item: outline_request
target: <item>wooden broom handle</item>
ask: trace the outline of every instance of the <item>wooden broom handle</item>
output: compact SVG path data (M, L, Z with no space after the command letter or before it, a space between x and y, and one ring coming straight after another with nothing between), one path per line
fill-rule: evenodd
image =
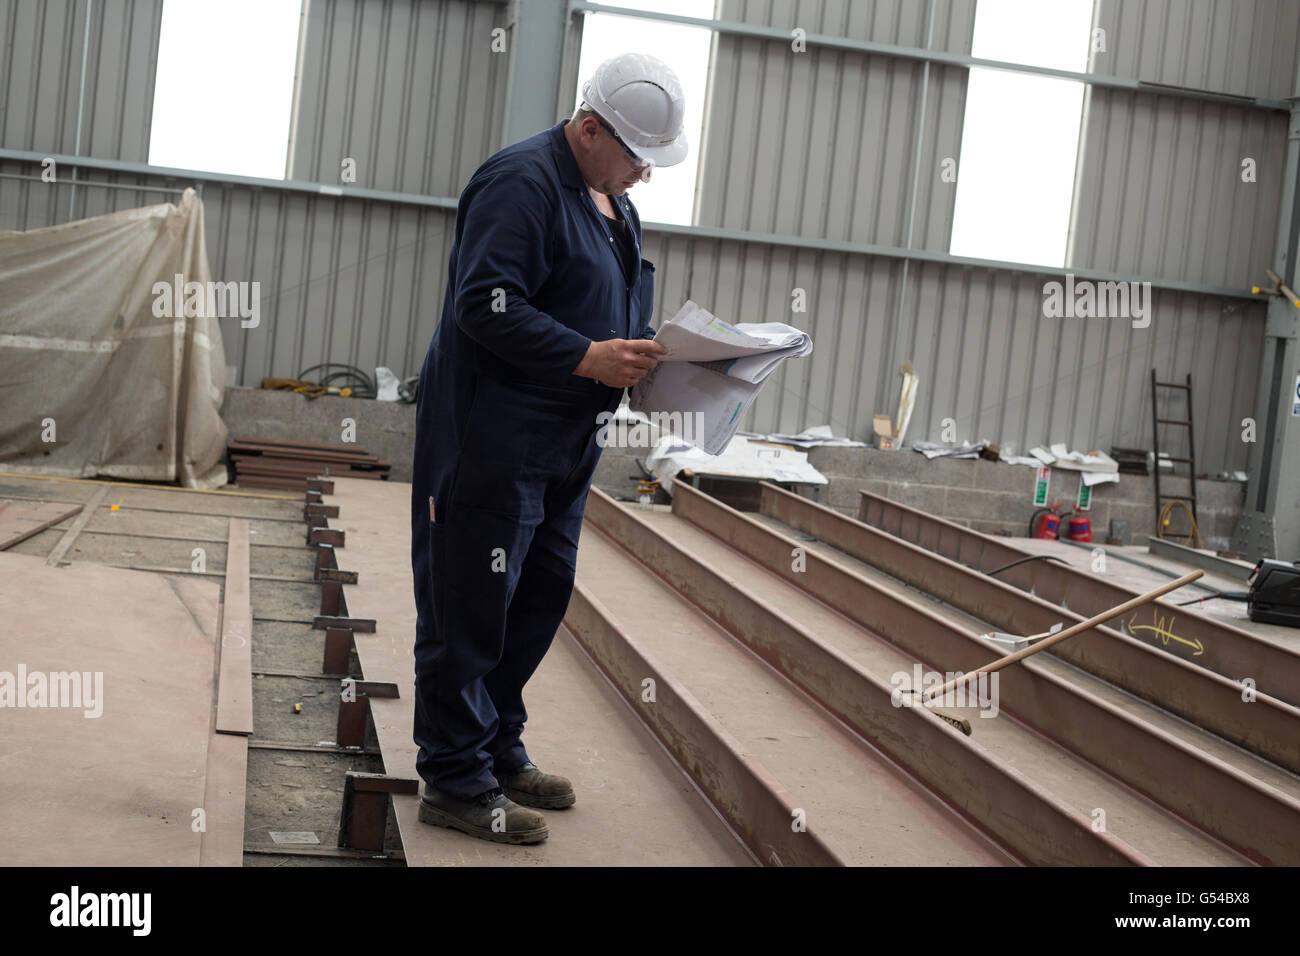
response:
M926 700L932 701L944 693L983 673L991 673L1041 651L1074 635L1091 628L1192 582L1203 576L1204 571L1197 569L1155 589L1125 602L1029 646L981 667L977 670L963 675L922 696Z

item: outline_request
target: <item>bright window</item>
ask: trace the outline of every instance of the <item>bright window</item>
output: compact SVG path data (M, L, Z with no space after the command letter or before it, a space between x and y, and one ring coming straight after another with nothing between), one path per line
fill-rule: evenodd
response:
M1064 266L1074 185L1084 87L1080 82L999 70L971 69L959 162L950 253L957 255L1049 266ZM978 0L972 56L1086 73L1093 15L1093 0Z
M286 163L302 0L164 0L148 162L155 165L275 179L286 179Z
M621 15L587 14L584 27L574 108L581 102L581 88L601 62L622 53L633 52L651 55L665 62L677 75L686 99L685 129L690 148L687 159L675 166L653 169L650 182L637 184L628 191L642 220L685 225L693 224L712 30L660 21L636 19ZM629 8L653 9L658 12L704 19L714 18L714 0L599 0L607 5Z

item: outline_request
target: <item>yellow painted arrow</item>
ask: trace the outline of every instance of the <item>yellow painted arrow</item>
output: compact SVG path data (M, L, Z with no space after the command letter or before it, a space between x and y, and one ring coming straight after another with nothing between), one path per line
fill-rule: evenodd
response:
M1194 649L1193 656L1200 656L1204 651L1204 647L1199 639L1188 640L1176 634L1171 630L1174 618L1170 616L1167 622L1165 617L1157 614L1155 618L1156 623L1152 625L1143 625L1135 624L1137 614L1135 613L1127 623L1127 627L1131 634L1140 631L1150 632L1160 639L1164 646L1168 646L1170 640L1176 641Z

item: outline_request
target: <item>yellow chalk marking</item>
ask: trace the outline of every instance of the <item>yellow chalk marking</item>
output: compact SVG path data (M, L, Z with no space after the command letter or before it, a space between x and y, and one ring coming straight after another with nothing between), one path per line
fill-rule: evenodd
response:
M1134 623L1137 616L1136 611L1126 624L1131 634L1140 631L1147 631L1159 638L1164 646L1168 646L1170 639L1186 645L1194 649L1194 656L1200 656L1204 651L1204 647L1199 639L1189 640L1173 633L1172 628L1174 619L1172 615L1168 618L1163 615L1155 615L1155 623L1151 625L1139 625Z

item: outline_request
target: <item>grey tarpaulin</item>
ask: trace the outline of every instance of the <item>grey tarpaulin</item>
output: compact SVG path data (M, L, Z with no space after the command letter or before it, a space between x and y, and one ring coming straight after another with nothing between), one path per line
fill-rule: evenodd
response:
M227 483L222 459L227 431L219 416L226 373L218 315L238 314L213 307L213 295L195 292L212 289L204 238L203 204L192 189L187 189L177 204L166 203L24 232L0 232L0 470L47 475L177 481L188 487L215 488ZM189 306L176 313L177 294L154 287L161 282L172 291L178 275L191 284Z

